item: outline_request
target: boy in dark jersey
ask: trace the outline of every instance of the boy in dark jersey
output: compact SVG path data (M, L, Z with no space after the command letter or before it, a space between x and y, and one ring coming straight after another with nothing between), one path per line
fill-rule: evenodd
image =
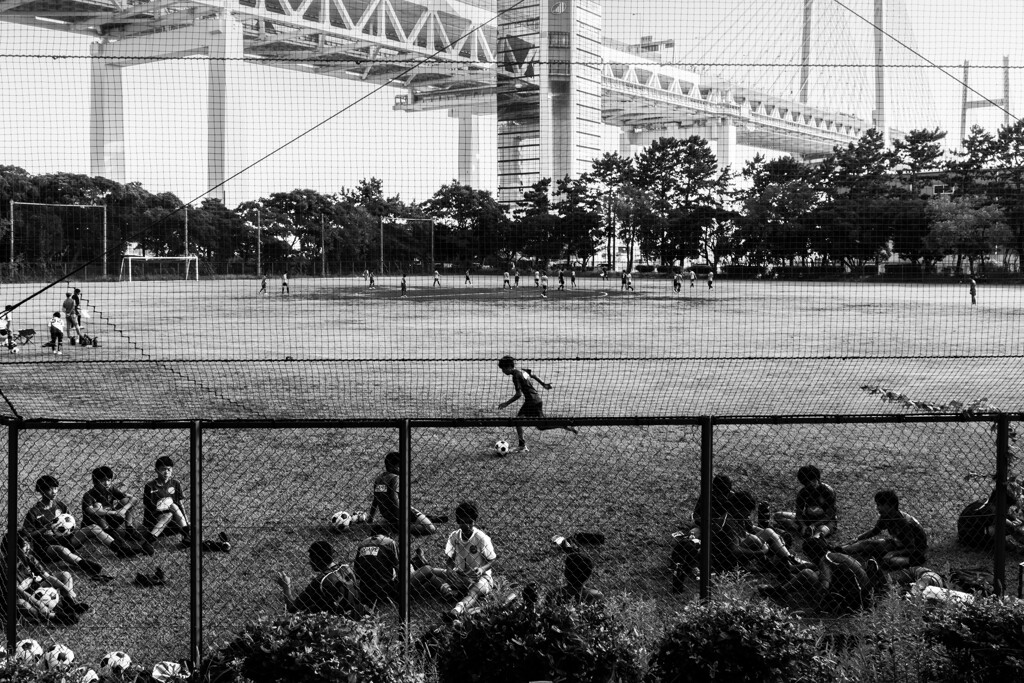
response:
M997 511L996 500L998 489L994 488L986 501L976 501L967 506L958 517L958 541L967 547L982 550L993 548L996 535L996 527ZM1024 547L1024 522L1009 509L1019 505L1020 495L1019 485L1014 482L1005 487L1007 511L1005 522L1006 544L1011 547Z
M399 470L401 459L400 452L392 451L385 456L384 463L384 472L377 476L373 484L372 499L371 506L365 520L367 524L372 524L379 511L384 529L391 533L397 533L399 526L398 518L399 502L398 492L399 488ZM414 508L410 508L410 533L416 536L424 536L436 533L436 528L429 517Z
M37 480L36 489L40 496L40 500L30 508L25 517L23 527L27 538L42 559L54 561L62 561L70 565L81 569L90 576L99 577L103 574L101 565L91 560L84 559L74 552L84 542L86 535L80 530L76 530L72 534L60 536L53 530L53 524L59 514L68 514L68 508L64 503L56 499L60 482L54 477L47 474Z
M43 619L54 617L59 621L69 612L75 616L90 609L87 604L78 602L74 587L73 577L67 572L57 572L52 575L34 555L31 542L25 534L5 533L0 548L0 570L6 578L8 562L15 562L16 584L16 603L18 611L28 616ZM47 586L57 590L61 598L56 614L40 603L32 596L37 588ZM7 619L7 591L0 591L0 617Z
M758 590L763 596L784 600L797 593L810 592L821 610L834 614L845 614L870 607L871 599L870 583L866 571L854 558L840 552L829 551L827 542L820 538L811 538L804 542L803 550L808 559L817 566L817 570L803 569L790 580L779 586L761 586Z
M348 566L334 563L332 546L325 541L316 541L309 546L309 561L314 573L308 586L295 597L291 583L291 578L284 572L278 572L275 581L282 589L288 613L303 612L311 613L324 612L356 618L362 615L355 598L355 588L354 579Z
M372 608L379 602L388 602L396 599L398 592L397 573L399 561L397 543L391 538L382 534L377 534L362 541L356 550L353 565L353 569L360 603L368 608Z
M839 552L856 557L863 556L877 559L886 569L897 570L926 564L927 544L927 533L916 518L900 510L898 496L893 490L881 490L875 494L874 498L879 515L876 525L870 530L859 535L854 542L838 548ZM881 539L872 539L885 530L890 537Z
M173 460L166 456L161 456L155 461L156 478L144 484L143 503L144 508L143 525L148 533L147 541L154 543L164 530L169 527L183 536L179 547L186 548L190 546L190 527L184 513L183 488L181 482L173 477Z
M93 488L85 493L82 500L82 528L89 535L98 540L120 557L130 557L142 552L153 555L153 545L143 540L141 535L134 527L133 520L135 501L134 497L124 493L113 485L114 472L110 467L103 466L93 470L92 475Z
M602 602L605 598L600 591L585 586L593 574L594 562L590 556L579 552L573 552L566 555L563 574L565 581L565 585L554 592L548 597L549 602L556 604L592 604Z
M821 472L815 465L806 465L799 468L796 478L802 487L797 494L794 512L779 511L773 515L773 522L777 526L798 536L827 538L835 533L837 526L837 505L835 491L829 486L821 482Z
M498 405L498 409L503 409L523 397L524 401L517 414L518 417L544 419L543 402L532 381L536 380L545 390L549 390L553 387L539 378L531 370L516 368L515 359L510 356L504 356L498 361L498 366L504 374L512 377L515 394L512 398ZM525 439L523 426L515 425L519 443L519 452L525 452L529 450ZM536 426L537 430L563 429L574 434L579 432L571 426L545 426Z

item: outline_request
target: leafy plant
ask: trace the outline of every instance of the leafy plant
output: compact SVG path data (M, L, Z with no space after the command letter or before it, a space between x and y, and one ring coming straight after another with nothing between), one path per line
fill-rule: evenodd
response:
M636 656L621 636L621 630L602 605L574 606L536 605L520 600L507 605L484 610L467 618L439 635L436 658L438 677L442 683L468 683L477 681L518 683L540 679L558 682L599 683L614 681L621 683L639 682L641 678Z
M934 611L924 633L929 642L940 644L945 648L953 668L953 679L960 681L1011 681L1024 679L1024 602L992 597L978 598L969 604L953 603L943 604Z
M805 626L782 610L766 603L748 604L737 601L720 600L687 605L680 614L680 621L668 630L651 660L646 681L669 683L684 682L701 683L707 681L756 682L760 683L830 681L834 676L834 664L822 655L817 646L818 629Z
M241 634L218 650L211 653L205 661L202 680L221 683L280 682L303 681L309 683L354 680L364 683L400 683L409 680L404 671L404 653L399 642L381 636L384 626L379 619L371 615L358 622L325 613L295 615L273 620L263 618L247 625Z

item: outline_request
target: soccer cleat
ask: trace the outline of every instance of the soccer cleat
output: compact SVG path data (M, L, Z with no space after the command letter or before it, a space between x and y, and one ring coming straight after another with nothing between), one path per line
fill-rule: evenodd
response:
M528 447L525 443L523 443L518 446L517 452L529 452L530 449Z
M555 546L568 553L575 552L575 547L564 537L560 535L555 535L550 539Z
M448 522L449 518L447 515L427 515L428 520L432 523L435 524L445 523Z
M221 545L221 550L224 552L230 552L231 548L231 544L228 535L224 531L218 533L218 539Z
M82 558L78 563L78 567L82 569L86 574L92 577L98 577L102 575L103 569L101 565L94 561Z
M422 548L417 548L414 553L411 559L411 564L414 570L417 570L428 564L424 556Z

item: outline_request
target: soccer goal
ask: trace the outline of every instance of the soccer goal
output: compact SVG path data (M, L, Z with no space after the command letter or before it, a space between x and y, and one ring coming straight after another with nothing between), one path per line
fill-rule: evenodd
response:
M198 280L198 256L123 256L118 280L130 282L137 280L172 279Z

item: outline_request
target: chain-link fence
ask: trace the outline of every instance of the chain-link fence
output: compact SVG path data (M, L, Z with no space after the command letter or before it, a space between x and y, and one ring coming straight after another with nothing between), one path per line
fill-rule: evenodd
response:
M1009 481L1015 415L936 415L757 419L655 418L580 420L570 430L553 423L540 433L526 425L529 450L519 452L515 420L91 423L8 421L8 525L32 540L31 555L5 564L5 604L19 604L20 619L7 621L8 646L23 638L67 643L86 660L118 648L154 660L199 657L204 648L224 642L253 619L316 607L354 614L368 608L358 600L376 592L399 608L376 606L421 634L458 609L523 594L532 583L540 593L574 600L621 595L649 602L667 621L675 610L722 580L824 617L837 611L835 580L831 592L820 584L822 562L835 564L831 572L908 589L931 581L921 566L946 581L963 568L983 568L998 591L1019 579L1006 569L1021 562L1017 530L1004 512L1015 504L1012 486L994 488L994 481ZM964 545L962 512L973 503L981 524L976 548ZM805 503L809 471L834 493L833 510L819 487L820 512ZM54 586L64 606L56 608L32 593ZM884 509L877 492L895 491L899 512ZM885 544L853 544L880 526ZM56 515L65 507L78 524L67 533ZM878 524L903 512L917 523ZM825 537L830 555L816 557L817 535ZM472 522L478 535L465 537L457 522ZM446 548L455 552L453 571L446 571ZM482 564L492 578L471 575ZM918 527L927 547L914 547ZM989 517L982 508L995 491Z

